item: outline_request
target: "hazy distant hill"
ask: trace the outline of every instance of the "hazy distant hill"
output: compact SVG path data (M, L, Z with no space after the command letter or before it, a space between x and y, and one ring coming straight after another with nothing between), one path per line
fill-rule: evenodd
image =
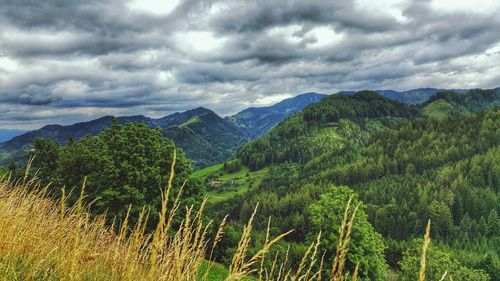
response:
M254 107L248 108L232 116L225 118L234 123L241 129L251 138L255 138L260 136L269 131L273 127L287 117L304 109L308 105L312 103L318 102L327 95L310 92L286 99L274 105L266 107Z

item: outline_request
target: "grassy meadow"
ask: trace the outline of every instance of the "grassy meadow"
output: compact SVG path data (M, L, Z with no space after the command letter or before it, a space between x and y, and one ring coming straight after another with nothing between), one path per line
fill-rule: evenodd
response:
M253 187L259 186L262 180L267 174L269 170L269 167L253 171L243 165L240 170L235 172L226 172L223 168L223 163L215 165L194 172L192 177L199 179L206 183L207 183L208 179L215 179L225 182L232 180L236 182L229 186L223 186L216 188L208 184L207 190L208 202L211 203L218 203L232 198L237 195L241 195L247 192Z

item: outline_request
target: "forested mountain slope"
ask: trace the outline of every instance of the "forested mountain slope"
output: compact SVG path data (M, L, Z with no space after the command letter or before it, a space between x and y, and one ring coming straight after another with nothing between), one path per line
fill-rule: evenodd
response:
M378 124L373 123L365 124L367 126L375 126L379 124L397 122L397 118L417 116L418 112L417 108L385 98L373 92L364 91L354 95L332 95L325 98L319 103L313 104L307 107L301 112L290 117L276 127L269 133L245 146L238 152L237 156L242 159L243 163L251 168L256 169L274 163L292 162L305 163L316 156L344 145L338 134L346 126L345 122L338 122L342 119L351 119L363 122L366 117L377 119Z
M300 253L299 244L309 239L317 230L313 207L322 195L341 185L349 186L365 205L363 209L375 231L382 235L386 244L385 260L402 280L407 280L409 272L405 272L414 238L420 236L428 220L431 218L433 243L449 258L449 268L456 267L455 272L449 272L455 280L500 280L500 147L500 114L498 90L475 90L465 94L444 93L420 107L405 105L389 100L371 92L364 92L349 96L330 96L292 116L277 126L268 134L243 147L237 155L243 163L254 169L270 166L268 175L259 186L245 194L214 206L219 215L229 213L236 229L250 216L254 206L258 201L263 219L271 215L277 232L290 229L296 230L288 240L288 245ZM450 114L445 111L437 117L422 114L426 107L438 100L446 102L451 108L460 109ZM372 261L360 266L361 276L373 274ZM353 255L348 257L351 268L359 261L359 257ZM256 229L265 229L268 220L258 220ZM435 266L446 261L435 258ZM235 242L227 240L228 246Z

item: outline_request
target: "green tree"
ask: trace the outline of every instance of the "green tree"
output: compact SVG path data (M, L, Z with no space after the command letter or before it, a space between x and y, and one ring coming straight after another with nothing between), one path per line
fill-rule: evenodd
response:
M165 188L169 175L174 152L178 155L175 167L174 191L169 195L175 198L182 184L186 181L182 196L184 203L191 204L199 202L202 192L201 185L197 182L188 180L192 171L191 164L182 151L176 148L173 142L164 138L160 129L151 129L143 123L127 123L123 125L116 123L111 127L106 129L100 134L95 136L88 136L63 147L59 151L56 163L51 162L44 166L40 164L47 175L47 180L54 182L58 188L64 186L69 189L76 188L69 200L75 202L85 177L87 178L85 194L87 202L92 202L91 211L96 214L106 213L110 219L116 218L120 220L124 218L130 205L133 219L145 207L150 208L150 218L153 224L159 211L160 197L160 190ZM55 147L51 141L40 140L35 148L35 154L41 155L40 160L51 159Z
M349 245L349 251L347 257L347 268L352 272L357 263L359 266L359 274L360 280L384 280L387 273L387 265L384 258L384 253L385 247L381 235L377 233L368 221L367 216L363 210L365 207L359 200L356 194L352 190L345 186L332 186L329 191L321 196L319 202L309 205L309 220L312 226L313 233L322 232L322 246L328 257L331 258L335 256L335 252L338 241L338 233L342 220L346 205L350 197L353 196L352 205L361 204L355 218L352 235L352 239Z
M57 163L59 156L60 151L60 147L58 143L50 139L46 138L36 138L34 143L33 150L29 153L29 157L34 157L32 165L33 168L36 169L39 178L43 180L48 180L55 171L57 167Z

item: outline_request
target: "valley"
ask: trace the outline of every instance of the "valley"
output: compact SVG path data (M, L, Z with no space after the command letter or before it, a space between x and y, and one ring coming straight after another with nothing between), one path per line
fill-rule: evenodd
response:
M161 197L180 205L180 215L190 215L188 205L206 207L207 219L226 223L216 251L206 258L218 262L209 271L210 278L229 276L250 221L254 241L244 246L246 251L257 254L269 237L292 231L280 239L267 255L282 258L285 250L287 259L278 261L293 267L299 265L318 233L324 233L323 242L315 246L327 261L337 258L335 245L339 243L338 231L345 222L342 214L352 201L356 207L351 248L345 258L347 273L356 271L361 280L388 280L389 276L403 280L413 280L422 243L420 238L430 220L429 233L433 240L427 268L432 280L438 280L447 269L456 280L495 280L499 277L500 221L499 214L500 142L500 88L486 90L438 91L424 102L415 103L411 92L405 92L406 103L386 92L366 91L325 96L306 94L295 100L286 100L270 108L244 110L233 117L223 118L203 107L155 119L142 116L122 117L105 117L89 122L65 126L52 125L17 137L0 145L7 160L17 148L19 159L35 155L32 167L41 183L59 186L88 186L88 197L79 200L76 194L70 194L65 200L92 204L88 211L95 215L106 212L109 219L136 222L144 205L151 209L151 221L142 226L145 232L153 231L155 222L161 218ZM171 164L172 157L176 158L172 191L166 195L159 191L168 181L163 169ZM21 164L1 168L1 173L21 178L25 167ZM65 190L49 189L51 196L65 198ZM271 268L275 260L261 259L261 267ZM183 222L172 218L172 228ZM198 266L206 269L206 261ZM219 235L210 230L209 235Z

